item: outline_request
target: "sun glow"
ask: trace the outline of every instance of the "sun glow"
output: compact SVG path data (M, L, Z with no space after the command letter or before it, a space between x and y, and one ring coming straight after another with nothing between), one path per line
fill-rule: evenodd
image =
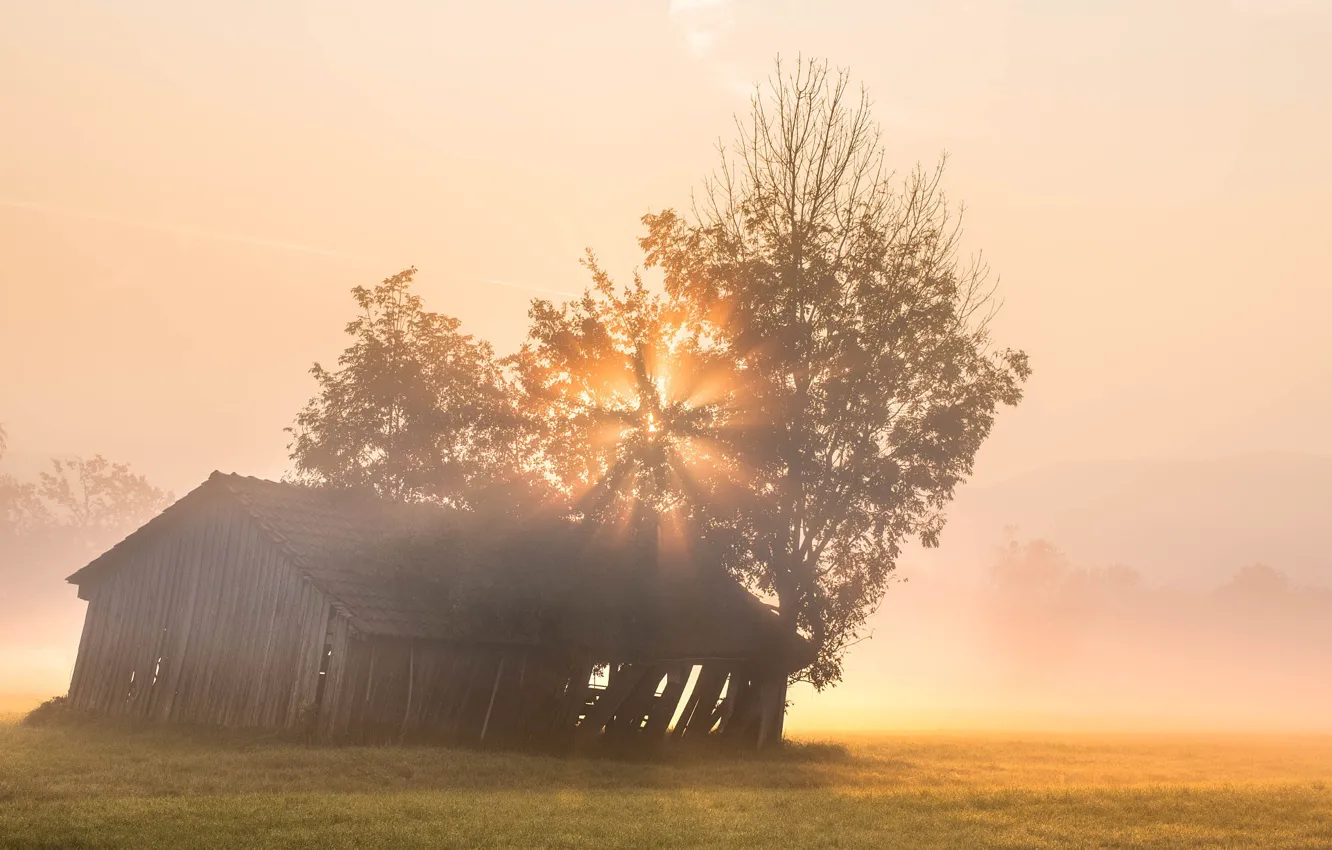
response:
M626 534L646 517L653 517L660 555L683 555L693 547L698 531L691 531L689 516L719 507L739 481L739 465L730 457L721 432L727 422L736 418L734 385L725 374L704 368L690 335L682 329L657 325L648 332L650 346L626 336L617 342L620 354L608 357L602 368L589 370L592 387L571 393L581 421L613 423L617 426L585 431L579 439L599 457L582 489L589 498L598 492L615 507L613 527Z

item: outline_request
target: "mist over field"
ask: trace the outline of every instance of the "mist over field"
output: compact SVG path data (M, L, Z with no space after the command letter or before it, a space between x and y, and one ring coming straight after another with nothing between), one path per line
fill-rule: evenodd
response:
M540 0L196 3L0 1L0 847L253 848L873 849L1332 848L1332 238L1332 0L933 0Z
M1209 731L1329 731L1332 723L1332 540L1332 462L1316 456L1253 455L1220 460L1086 464L1040 471L960 494L939 550L912 552L875 618L874 637L852 651L847 680L872 685L805 699L793 711L800 722L827 728L940 727L1017 729Z
M22 84L0 89L0 112L26 131L6 136L0 169L0 422L10 437L0 472L30 482L55 457L104 453L180 497L217 468L274 479L290 469L283 429L316 389L307 369L343 349L348 292L415 262L423 299L505 353L523 341L529 300L578 294L587 282L576 260L590 244L621 282L641 263L642 213L686 204L775 56L825 55L871 90L891 170L951 154L945 189L968 206L962 253L983 252L1003 282L995 337L1029 352L1034 370L1020 406L1002 413L953 504L937 551L908 546L866 640L851 649L842 684L820 695L793 690L792 728L1049 725L1314 728L1328 719L1326 589L1332 586L1332 463L1326 425L1332 412L1325 328L1332 292L1318 275L1330 265L1324 213L1332 181L1326 2L927 4L705 2L433 5L402 1L374 11L240 6L221 16L149 0L112 6L12 4L0 13L0 72ZM69 540L0 552L0 691L26 702L66 688L84 612L64 578L103 549Z
M1332 515L1332 463L1313 456L1250 456L1226 461L1086 465L1052 469L962 493L939 550L911 549L872 624L871 637L851 650L844 684L819 695L804 687L792 689L792 731L882 731L898 729L1329 732L1332 724L1332 569L1327 516ZM85 607L62 578L81 565L82 553L65 550L31 570L20 557L0 562L0 579L9 590L0 602L0 698L16 711L66 689Z
M1332 683L1326 673L1332 663L1332 589L1297 585L1275 570L1253 566L1209 591L1147 586L1141 575L1127 568L1086 569L1074 565L1043 541L1015 545L987 584L967 585L941 574L919 575L889 595L877 620L873 639L853 652L847 675L860 685L797 705L794 717L811 726L832 729L945 728L1065 731L1204 731L1327 732L1332 704Z

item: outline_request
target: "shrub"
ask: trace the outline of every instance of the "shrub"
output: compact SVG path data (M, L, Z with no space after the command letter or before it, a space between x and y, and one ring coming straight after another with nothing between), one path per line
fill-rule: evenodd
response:
M77 718L77 714L70 704L67 696L62 695L46 700L23 717L21 724L25 726L37 726L60 725L66 724Z

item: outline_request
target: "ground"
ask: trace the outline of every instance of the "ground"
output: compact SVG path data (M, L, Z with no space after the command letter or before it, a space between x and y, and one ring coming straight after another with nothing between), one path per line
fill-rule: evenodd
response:
M0 718L0 847L283 848L539 847L578 848L788 847L889 848L1199 847L1332 848L1332 737L1128 737L899 734L802 741L775 756L740 761L701 757L654 764L540 757L415 747L313 748L246 735L138 727L28 727Z

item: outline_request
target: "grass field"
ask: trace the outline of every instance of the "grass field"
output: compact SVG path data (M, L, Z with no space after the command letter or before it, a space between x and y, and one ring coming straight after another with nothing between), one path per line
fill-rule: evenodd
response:
M23 727L12 716L0 722L0 847L212 848L217 847L365 848L434 847L839 847L908 848L1183 847L1332 848L1332 738L1286 738L892 735L800 743L774 756L736 761L709 757L653 764L536 757L425 748L310 748L245 736L163 729Z

